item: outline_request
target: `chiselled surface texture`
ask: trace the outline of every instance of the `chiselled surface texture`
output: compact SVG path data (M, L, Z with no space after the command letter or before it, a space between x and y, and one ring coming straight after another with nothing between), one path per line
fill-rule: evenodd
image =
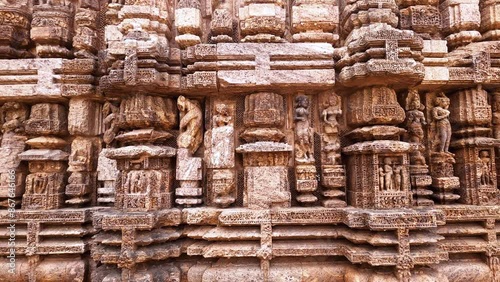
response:
M0 281L53 282L193 282L276 281L373 282L377 281L500 282L500 125L500 31L500 0L5 0L0 2Z

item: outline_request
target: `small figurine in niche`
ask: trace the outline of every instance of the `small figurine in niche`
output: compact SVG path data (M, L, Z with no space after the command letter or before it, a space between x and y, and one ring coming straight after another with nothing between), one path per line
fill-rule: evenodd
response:
M232 118L229 112L229 108L227 105L223 104L217 104L215 107L215 113L216 113L213 118L213 127L220 127L225 126L232 125Z
M329 95L321 115L323 123L323 140L324 144L323 150L326 154L326 161L332 165L336 165L341 156L340 153L340 145L338 133L338 129L339 125L337 120L338 116L342 114L342 110L340 108L340 98L336 95Z
M491 171L491 159L489 151L485 150L481 151L480 151L478 160L480 167L480 177L479 175L481 185L492 185L493 183L493 179Z
M383 167L380 167L379 170L379 182L380 190L383 191L385 190L385 172Z
M324 124L324 132L327 137L325 137L327 143L336 141L337 137L332 140L328 139L333 135L338 135L338 119L337 121L338 116L342 114L342 111L339 106L339 97L335 95L331 95L328 99L329 100L325 103L325 107L321 114Z
M177 144L179 148L185 148L189 149L190 153L194 154L201 144L203 138L202 131L202 119L203 115L200 107L197 101L193 101L188 99L183 96L179 96L177 103L180 114L180 126L179 124L180 133L177 139Z
M105 130L103 137L103 140L106 144L108 146L112 143L116 135L119 131L119 129L117 125L118 114L119 112L119 108L107 101L104 105L102 110L103 116L106 116L103 121Z
M309 107L309 98L304 95L300 95L296 97L296 103L294 120L296 121L296 151L297 159L303 161L314 161L313 150L313 132L310 126L309 115L310 114Z
M436 133L437 140L434 141L438 144L437 149L438 152L442 152L449 153L449 148L451 137L451 125L449 119L450 112L448 108L450 104L450 99L445 96L441 91L435 99L435 106L432 110L432 116L435 123L437 134Z
M407 100L406 125L407 131L408 129L409 142L414 143L421 144L424 134L423 126L427 125L423 111L425 107L421 104L417 89L410 89Z
M394 181L394 171L392 161L393 160L389 157L385 157L384 160L383 171L384 175L383 177L385 190L390 191L394 190L393 179Z
M401 191L402 189L402 181L403 177L402 175L403 169L402 171L402 166L395 166L394 171L395 179L395 190L397 191Z

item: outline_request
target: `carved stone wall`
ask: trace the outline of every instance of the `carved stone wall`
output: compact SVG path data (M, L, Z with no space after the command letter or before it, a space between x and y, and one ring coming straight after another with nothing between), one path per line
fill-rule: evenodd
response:
M396 281L479 282L500 281L500 109L500 2L496 0L150 0L0 0L0 262L0 281L184 282L239 281Z

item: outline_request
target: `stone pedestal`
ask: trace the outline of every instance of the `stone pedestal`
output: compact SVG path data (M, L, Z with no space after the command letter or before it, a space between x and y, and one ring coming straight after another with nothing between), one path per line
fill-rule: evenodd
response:
M258 142L254 143L242 145L235 150L243 154L244 176L245 174L244 206L254 209L268 209L274 207L290 207L291 203L291 197L289 184L288 165L292 149L290 145L281 143L267 142Z
M201 185L202 175L202 158L192 157L188 149L180 148L177 152L176 177L181 186L175 189L176 200L176 204L190 206L198 205L202 203L203 189Z
M345 200L345 188L346 184L345 169L343 165L322 165L322 174L321 183L323 187L322 194L325 198L322 202L323 206L328 208L339 207L343 207L347 205Z
M433 206L434 202L431 198L433 191L427 188L432 184L432 178L429 174L429 170L427 165L410 165L410 180L412 188L413 198L412 202L414 206Z
M433 197L441 204L451 204L456 202L460 197L456 190L460 187L460 182L458 177L454 176L454 172L453 165L455 161L453 157L450 153L438 152L432 152L430 160L431 166L432 186L434 189L434 193Z

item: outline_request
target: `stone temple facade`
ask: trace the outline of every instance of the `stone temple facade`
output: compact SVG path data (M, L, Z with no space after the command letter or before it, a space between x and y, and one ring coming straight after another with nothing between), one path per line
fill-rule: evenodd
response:
M500 189L500 76L500 0L109 0L0 0L0 281L76 282L81 281L127 282L294 281L357 282L394 281L477 282L500 281Z

